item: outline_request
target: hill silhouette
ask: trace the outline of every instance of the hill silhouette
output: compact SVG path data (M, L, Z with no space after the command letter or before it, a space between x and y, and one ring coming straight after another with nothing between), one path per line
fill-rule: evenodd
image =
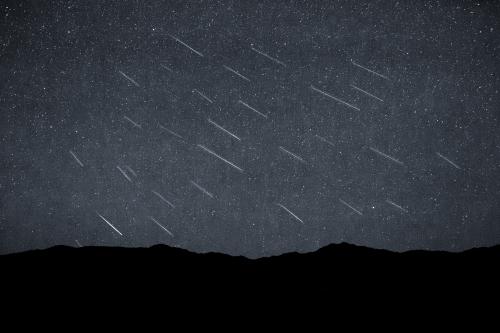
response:
M289 253L272 257L253 259L216 253L200 254L163 245L141 248L88 247L78 248L58 246L43 250L36 250L0 256L1 279L28 288L46 288L77 284L94 285L106 292L115 289L126 290L137 283L147 290L160 288L172 292L198 291L227 292L234 290L266 290L290 292L319 290L344 293L353 288L357 291L378 289L380 293L389 288L393 290L401 285L409 286L416 293L428 289L452 292L469 286L486 293L497 289L499 275L496 269L500 262L500 246L472 249L458 253L435 251L411 251L400 253L357 246L342 243L329 245L311 253Z

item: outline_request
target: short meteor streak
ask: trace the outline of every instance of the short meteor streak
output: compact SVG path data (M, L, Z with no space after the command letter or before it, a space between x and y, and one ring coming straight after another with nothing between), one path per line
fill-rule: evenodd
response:
M343 200L341 199L339 199L340 202L351 209L352 210L358 214L362 216L363 214L358 210Z
M193 185L203 193L207 195L208 196L213 199L213 194L212 194L209 192L204 188L195 182L194 181L190 181L192 185Z
M335 147L335 146L332 142L321 136L317 135L315 135L315 137L327 144L333 147Z
M96 212L98 216L112 228L121 236L123 236L123 234L112 224L105 218L100 214L97 212Z
M75 239L75 241L78 247L82 247L82 246L79 241Z
M160 123L158 124L160 128L179 138L181 139L185 139L182 136L171 130L167 128L161 124Z
M171 72L172 72L174 71L170 68L162 64L160 64L161 67Z
M391 205L407 213L408 211L401 206L392 201L388 199L387 198L386 202Z
M198 95L210 103L213 104L213 101L204 94L199 91L200 90L194 89L193 88L193 92L197 93Z
M287 154L289 154L289 155L303 163L306 163L304 159L297 155L289 151L281 146L279 146L279 149Z
M391 80L388 77L374 71L363 66L359 64L358 64L352 60L351 59L352 64L369 72L373 74L383 78L387 80Z
M388 155L372 147L369 147L369 149L378 154L392 161L401 165L404 165L404 163L391 156Z
M200 52L194 49L190 46L184 42L182 41L178 38L172 35L168 34L169 36L182 45L189 49L193 52L202 57L203 57L203 54Z
M303 224L305 223L296 215L292 212L286 207L283 205L279 203L275 204L283 209L292 216L296 219Z
M138 128L142 129L142 126L135 122L133 120L126 116L124 116L124 120L125 119L131 123L131 125L132 123L134 127L138 127Z
M154 218L150 216L151 217L149 217L152 222L153 222L161 228L171 236L174 237L174 235L165 227Z
M438 152L436 152L437 155L444 160L453 166L458 169L461 169L458 165L443 155Z
M311 85L310 88L315 91L336 101L349 107L354 109L358 111L360 111L361 110L357 107L338 98L317 88Z
M152 191L153 195L154 194L163 201L173 208L175 208L175 206L169 201L159 193L153 190Z
M380 98L360 88L356 86L351 84L351 87L369 96L382 102L384 101Z
M70 150L69 152L80 166L83 167L84 167L83 163L79 160L75 153Z
M241 100L239 100L238 103L239 103L251 110L263 117L267 119L268 118L267 115L264 114L260 112L246 103Z
M229 71L241 78L249 82L251 81L251 80L235 70L225 65L223 65L224 68Z
M220 156L214 152L202 145L198 144L197 146L201 148L210 154L221 160L241 172L245 171L231 162Z
M215 122L210 119L208 119L208 122L215 126L217 128L221 130L227 134L231 136L239 141L241 141L241 139L237 136L224 128Z
M140 87L140 85L133 79L124 73L125 72L119 71L120 74L130 82L134 84L135 86Z
M124 167L135 177L137 177L137 175L133 169L127 165Z
M120 166L117 166L117 168L126 179L130 182L132 182L132 180Z
M269 59L274 62L283 66L286 67L286 64L275 58L253 47L251 47L252 50L257 53Z

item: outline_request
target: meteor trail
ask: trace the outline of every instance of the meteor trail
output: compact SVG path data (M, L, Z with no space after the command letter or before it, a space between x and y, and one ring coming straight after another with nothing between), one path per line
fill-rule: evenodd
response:
M231 162L225 159L209 149L202 145L198 144L197 146L201 148L212 155L223 161L231 166L241 172L245 171L244 170L240 168Z
M162 64L160 64L161 67L171 72L172 72L174 71L170 68Z
M190 46L184 42L182 41L178 38L170 34L168 34L169 36L182 45L189 49L193 52L202 57L203 57L203 54L201 52L197 51Z
M352 60L351 59L351 63L356 66L365 70L373 74L383 78L387 80L391 80L389 78L381 74L374 71L363 66L359 64L358 64Z
M294 158L298 160L303 163L306 163L304 159L297 155L287 150L281 146L279 146L279 149L286 153L290 155Z
M198 90L197 89L193 89L193 92L197 93L198 95L209 102L209 103L213 103L213 101L205 95Z
M283 66L286 67L286 64L275 58L259 50L254 48L255 47L251 47L252 50L257 53L273 61L274 62Z
M360 215L363 215L360 211L356 209L352 206L348 204L348 203L341 199L339 199L340 202L351 209L355 212Z
M388 199L387 198L386 202L391 205L405 212L409 212L401 206Z
M132 182L132 180L120 166L117 166L117 168L122 174L129 182Z
M153 190L152 189L152 193L156 195L158 197L163 201L173 208L175 208L175 206L169 201L165 198L159 193Z
M123 234L112 224L105 218L100 214L96 211L97 215L104 221L112 228L121 236L123 236Z
M351 87L365 94L382 102L384 101L380 98L360 88L356 86L351 84Z
M246 103L241 100L239 100L238 103L239 103L251 110L263 117L267 119L268 118L267 115L264 114L260 112Z
M231 136L239 141L241 141L241 139L237 136L224 128L215 122L210 119L208 119L208 122L215 126L217 128L221 130L227 134Z
M369 149L378 154L388 159L392 160L392 161L401 165L404 165L404 163L391 156L388 155L372 147L369 147Z
M279 203L275 204L283 209L292 216L296 219L303 224L305 223L296 215L283 205Z
M345 105L358 111L360 111L361 110L357 107L338 98L317 88L311 85L310 88L313 90L338 102Z
M172 131L164 126L162 124L158 123L159 127L164 130L177 137L181 139L185 139L182 136L173 131Z
M453 166L458 169L461 169L458 165L443 155L438 152L436 152L437 155L444 160Z
M132 123L134 127L138 127L138 128L142 129L142 126L135 122L133 120L126 116L124 116L124 120L125 119L131 123Z
M135 86L140 87L140 85L133 79L121 71L119 71L120 74L129 81L135 85Z
M70 150L69 152L80 166L83 167L84 167L83 163L79 160L75 153Z
M124 167L135 177L137 177L137 175L133 169L127 165Z
M160 227L161 228L171 236L174 237L174 235L165 227L156 220L156 219L151 216L149 216L150 220Z
M204 188L195 182L194 181L190 181L192 185L193 185L202 192L208 196L213 199L213 194L212 194L209 192Z
M335 147L335 146L332 142L321 136L317 135L315 135L315 137L329 145L333 147Z
M235 70L225 65L223 65L224 68L229 71L241 78L249 82L251 81L250 79L241 74Z

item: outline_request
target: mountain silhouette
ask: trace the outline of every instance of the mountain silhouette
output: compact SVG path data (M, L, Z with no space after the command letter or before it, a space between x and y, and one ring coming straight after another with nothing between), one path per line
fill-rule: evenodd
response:
M77 248L58 246L43 250L36 250L0 256L0 266L3 272L1 278L4 283L40 290L48 287L58 288L62 286L87 285L95 286L104 292L125 292L132 287L139 285L146 290L162 290L169 293L201 291L218 292L232 292L237 290L250 292L265 290L294 293L301 291L327 291L335 293L342 293L378 290L382 294L387 290L397 290L397 286L406 285L414 293L429 292L429 288L441 292L463 291L465 286L473 286L477 292L487 293L496 290L500 276L496 269L500 261L500 246L472 249L462 252L425 251L419 250L400 253L341 243L329 245L310 253L288 253L277 256L254 259L217 253L194 253L187 250L161 245L144 248L87 247Z

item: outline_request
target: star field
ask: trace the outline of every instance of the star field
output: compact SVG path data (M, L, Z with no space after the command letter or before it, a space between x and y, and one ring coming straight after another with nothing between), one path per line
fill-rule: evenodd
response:
M221 1L37 1L5 1L0 7L0 140L0 253L7 253L62 244L74 246L149 246L162 243L201 252L213 251L257 257L293 251L311 251L333 242L345 242L395 250L420 249L462 250L471 247L497 244L500 240L500 147L499 114L500 5L494 1L440 1L432 2L386 1Z

